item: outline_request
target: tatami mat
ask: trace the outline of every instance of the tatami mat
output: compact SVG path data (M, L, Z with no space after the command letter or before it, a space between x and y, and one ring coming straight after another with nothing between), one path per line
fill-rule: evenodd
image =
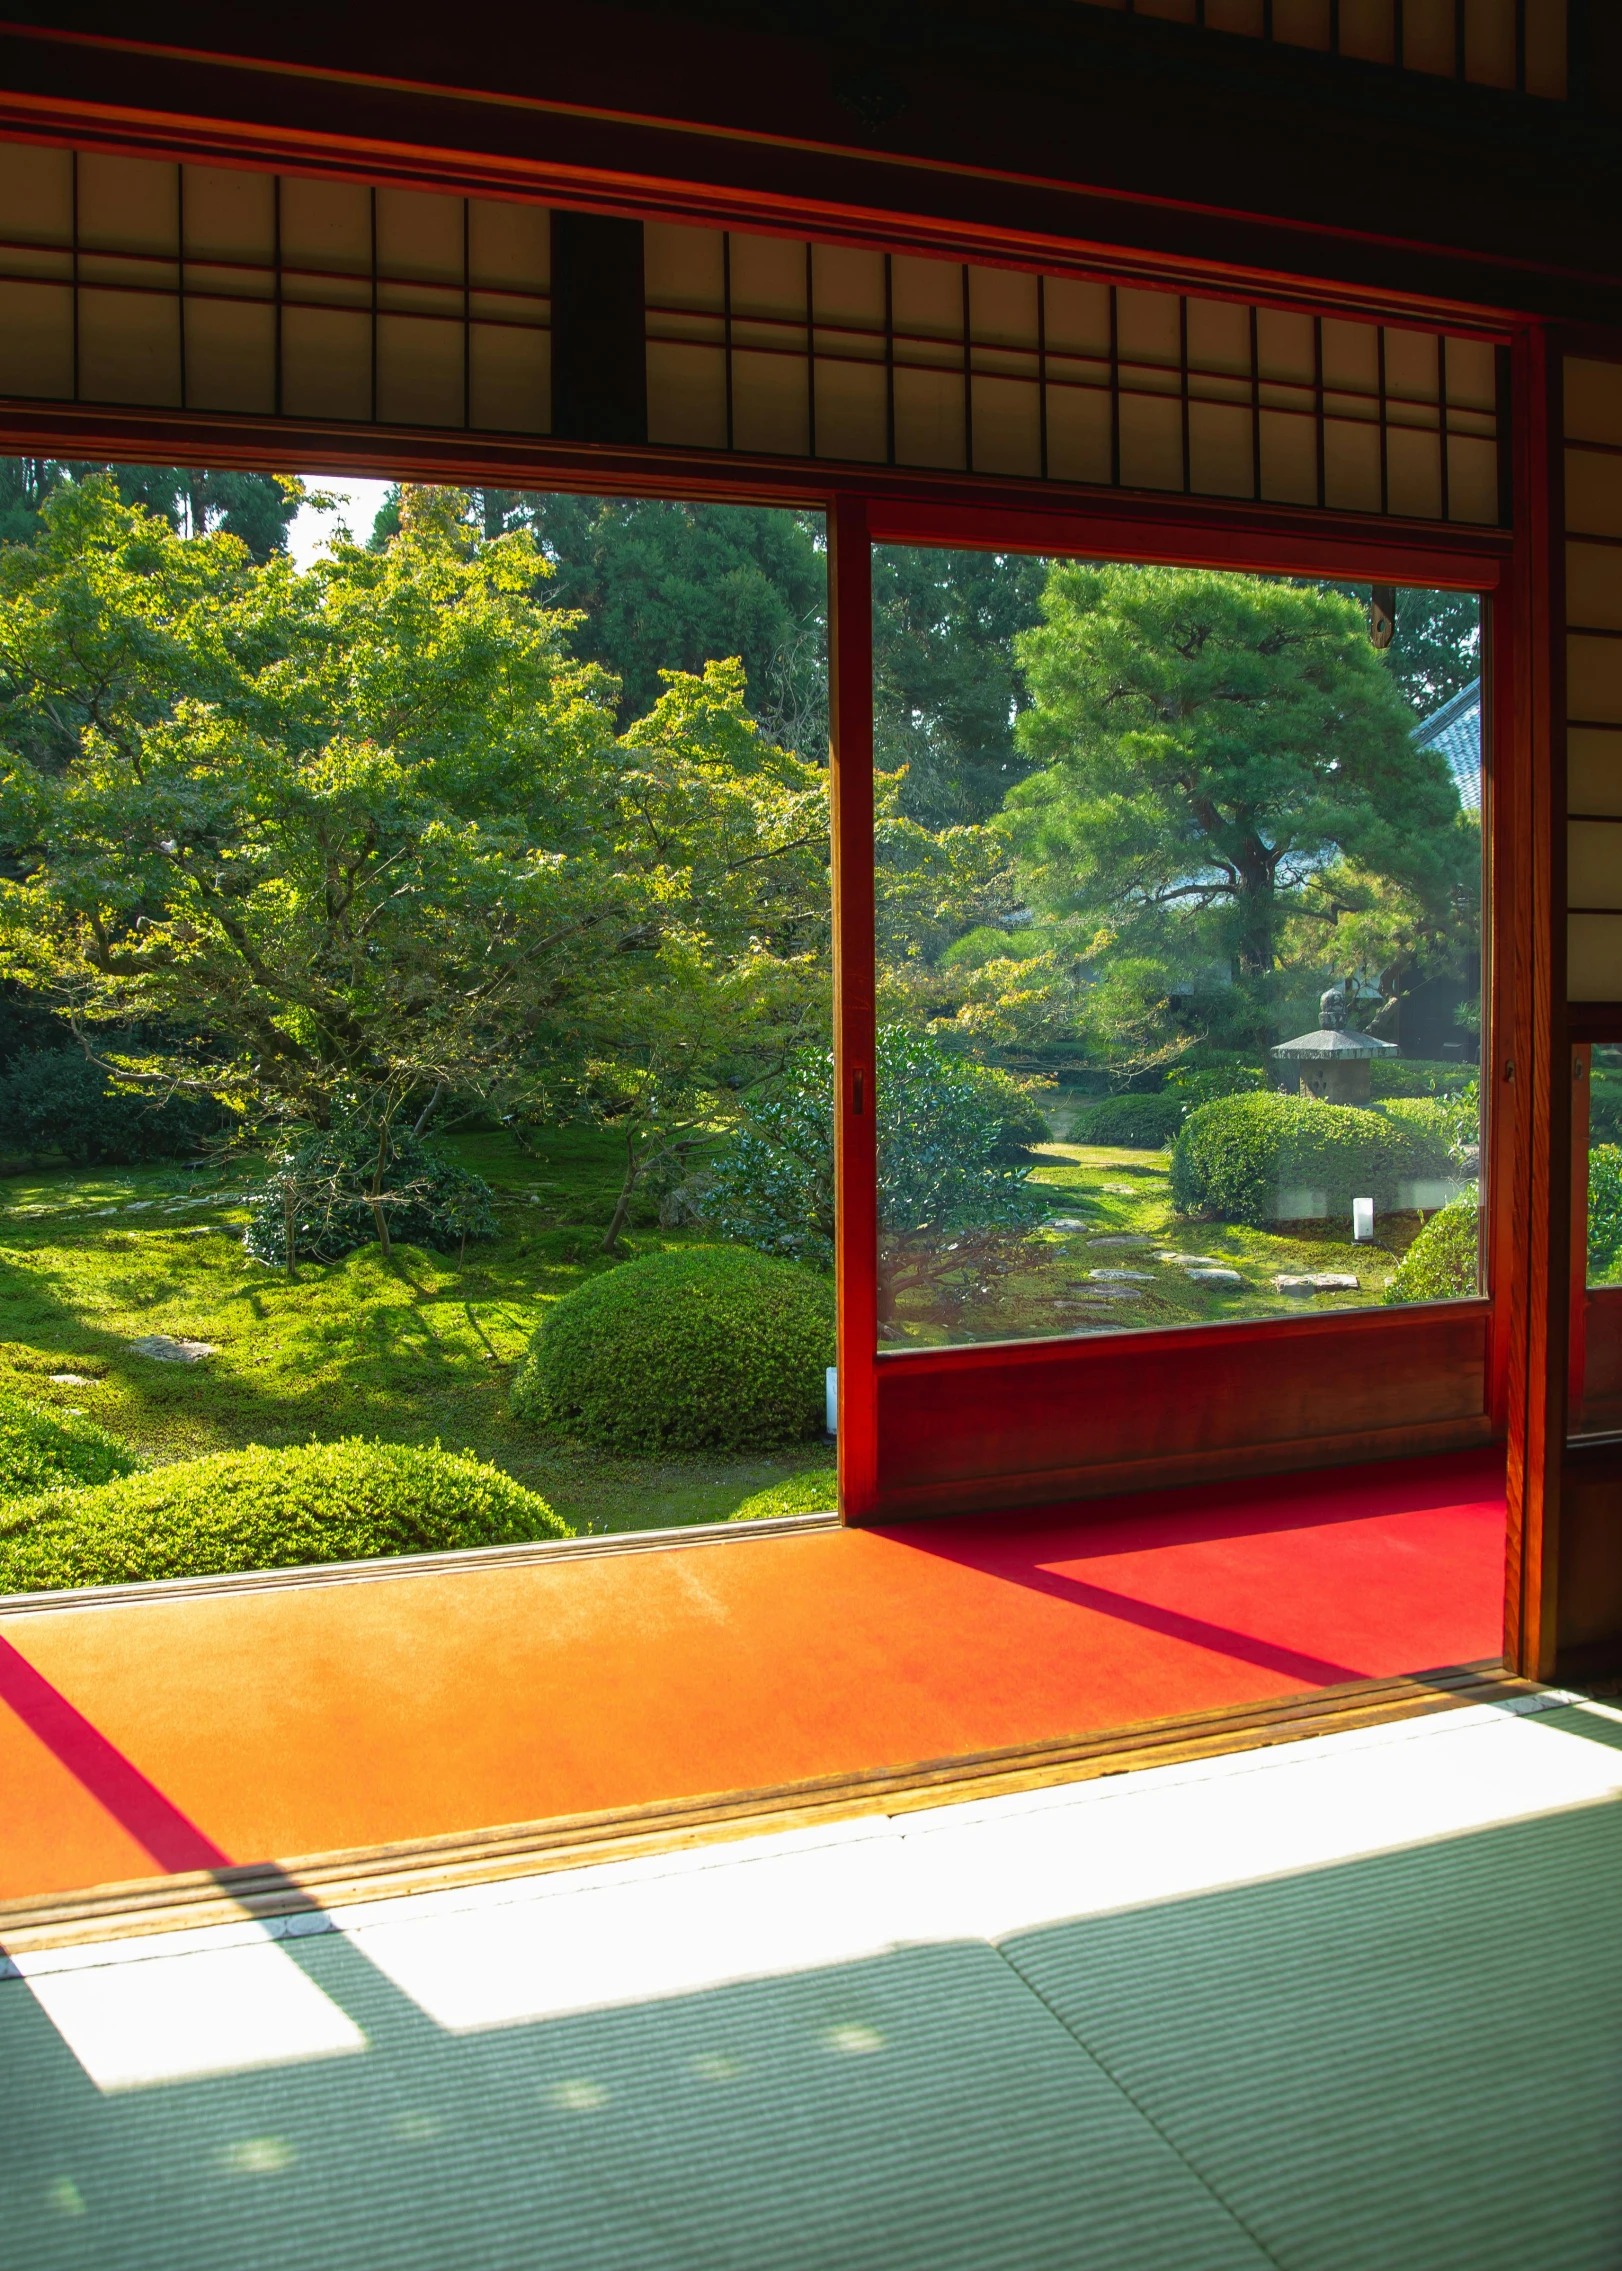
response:
M0 1985L0 2264L182 2271L234 2261L311 2271L407 2266L764 2266L1244 2271L1585 2271L1615 2264L1622 2099L1622 1714L1538 1699L970 1805L306 1917L21 1957Z

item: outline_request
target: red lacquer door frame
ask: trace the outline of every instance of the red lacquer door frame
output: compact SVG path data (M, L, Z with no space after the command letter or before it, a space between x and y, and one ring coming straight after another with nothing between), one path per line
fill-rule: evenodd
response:
M1524 1255L1503 1210L1488 1224L1489 1291L1482 1300L1421 1309L1138 1334L879 1352L876 1313L876 1179L871 1084L874 1025L870 544L892 542L1140 560L1481 591L1498 609L1483 833L1492 923L1485 960L1483 1062L1489 1159L1511 1187L1525 1190L1525 1139L1518 1097L1490 1075L1501 1045L1527 1013L1511 818L1525 798L1502 799L1494 776L1523 777L1526 753L1517 594L1524 584L1508 533L1391 525L1240 509L1228 517L1174 500L1115 499L1043 509L886 494L835 501L830 520L838 962L837 1008L842 1508L848 1522L1027 1503L1209 1475L1458 1446L1505 1432L1509 1341L1526 1351ZM1244 1430L1248 1386L1294 1363L1306 1376L1375 1381L1362 1423L1338 1441L1286 1409L1272 1432ZM1207 1405L1199 1443L1167 1451L1162 1418L1170 1381ZM1410 1391L1430 1373L1442 1392L1431 1408Z

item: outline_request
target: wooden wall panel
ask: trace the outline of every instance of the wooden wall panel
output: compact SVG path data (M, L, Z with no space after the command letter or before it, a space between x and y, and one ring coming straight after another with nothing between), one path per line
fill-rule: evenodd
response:
M1003 1344L936 1357L885 1357L879 1361L879 1514L1056 1499L1224 1471L1225 1461L1295 1465L1487 1438L1487 1305L1472 1303L1404 1315L1366 1315L1303 1325L1271 1323L1219 1335L1203 1330L1036 1344Z

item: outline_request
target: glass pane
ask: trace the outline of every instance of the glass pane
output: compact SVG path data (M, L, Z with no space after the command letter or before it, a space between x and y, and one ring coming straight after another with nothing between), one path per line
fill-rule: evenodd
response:
M1471 595L897 547L875 555L881 1346L1136 1331L1455 1298L1479 1292L1482 745L1479 600Z
M1571 1423L1574 1433L1608 1432L1622 1426L1622 1045L1602 1044L1573 1051L1573 1202L1575 1226Z
M822 521L790 511L309 478L348 501L324 513L268 475L0 460L0 930L0 1593L832 1508L827 1374L835 1359L828 1082L831 927ZM792 1067L821 1097L799 1216L787 1230L748 1210L751 1113Z

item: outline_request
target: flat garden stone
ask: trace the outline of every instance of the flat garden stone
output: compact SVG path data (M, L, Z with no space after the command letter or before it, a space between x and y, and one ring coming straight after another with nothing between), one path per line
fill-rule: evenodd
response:
M55 1372L48 1376L53 1384L81 1386L93 1384L90 1376L81 1375L71 1371Z
M1095 1235L1088 1241L1092 1246L1126 1248L1146 1248L1152 1246L1152 1238L1146 1235L1117 1233Z
M1222 1266L1218 1257L1204 1256L1167 1250L1157 1253L1156 1259L1164 1263L1175 1264L1190 1268Z
M202 1361L218 1352L216 1345L200 1341L155 1334L136 1339L130 1345L133 1352L158 1361L190 1364Z
M1089 1278L1095 1282L1110 1283L1151 1282L1151 1273L1140 1271L1120 1269L1099 1269L1089 1272Z
M1048 1218L1043 1225L1046 1229L1070 1232L1086 1231L1090 1226L1084 1219L1068 1216Z
M1187 1273L1190 1280L1208 1284L1242 1286L1244 1282L1242 1275L1236 1270L1220 1267L1190 1268Z

